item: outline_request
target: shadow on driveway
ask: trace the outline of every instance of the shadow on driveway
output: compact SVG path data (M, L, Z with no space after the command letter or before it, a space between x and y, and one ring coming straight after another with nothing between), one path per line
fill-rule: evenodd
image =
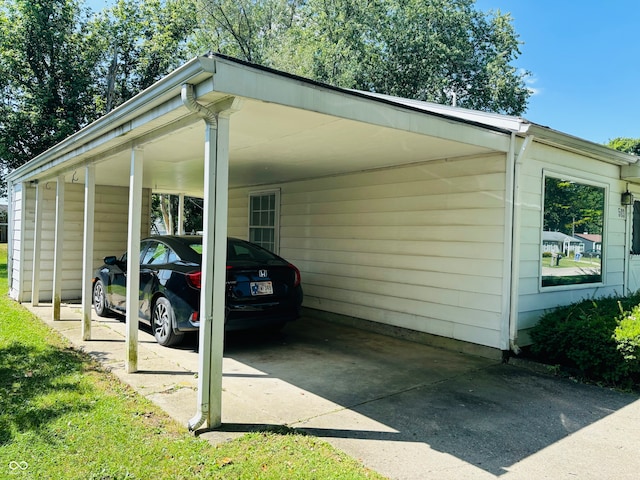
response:
M233 335L226 338L225 357L255 370L249 373L225 371L224 380L249 383L245 391L257 407L272 412L280 412L286 424L325 439L365 440L379 449L381 443L389 446L380 450L394 454L391 445L419 444L458 459L494 475L505 474L510 467L637 400L637 396L541 374L529 369L375 334L343 326L306 318L288 326L282 334L270 336ZM265 425L241 423L224 424L219 431L251 431ZM276 379L296 388L289 391L275 385ZM398 478L404 478L401 470L414 467L404 466L398 469ZM361 457L367 457L367 447L362 447ZM412 457L405 460L414 463L419 460ZM350 442L337 442L342 448Z

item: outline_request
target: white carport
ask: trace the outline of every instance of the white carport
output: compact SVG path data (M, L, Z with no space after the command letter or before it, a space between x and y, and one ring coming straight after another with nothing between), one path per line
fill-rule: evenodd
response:
M13 298L38 304L45 260L40 257L43 226L49 219L42 217L43 196L56 185L52 266L45 266L53 272L51 294L54 319L59 319L66 252L68 257L65 190L84 183L83 220L78 223L81 240L82 256L82 296L84 339L91 339L91 274L112 244L106 245L107 230L100 227L110 214L100 211L99 189L106 186L129 189L125 245L120 245L129 252L127 292L138 292L138 264L140 236L150 230L142 213L148 211L147 193L158 192L205 198L198 407L190 428L220 426L226 247L230 189L287 184L360 172L382 172L400 165L418 165L436 161L445 166L457 159L493 158L502 193L491 200L500 206L492 209L498 231L483 230L499 250L486 264L497 265L490 297L480 317L492 320L491 334L479 334L477 343L508 351L517 335L517 283L511 279L518 274L517 247L518 208L514 208L519 159L525 158L534 134L560 144L567 139L523 120L338 89L217 55L195 58L131 100L10 174L10 287ZM127 371L137 371L137 296L127 295ZM470 325L468 334L450 333L450 337L473 341L474 332L481 332L482 325ZM27 214L27 200L35 205L34 214ZM456 293L458 304L469 302ZM480 303L480 291L472 300ZM65 283L78 283L77 276ZM411 320L417 315L402 313ZM445 214L437 220L446 224Z

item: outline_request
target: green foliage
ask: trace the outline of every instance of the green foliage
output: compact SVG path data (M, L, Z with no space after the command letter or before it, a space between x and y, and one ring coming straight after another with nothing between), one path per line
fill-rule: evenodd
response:
M525 84L527 72L518 71L511 64L520 54L518 37L514 30L510 16L497 13L486 14L477 10L472 0L199 0L200 10L207 14L202 16L197 40L203 47L338 86L382 93L482 110L518 115L524 112L530 93Z
M604 217L604 189L590 185L582 184L548 176L545 180L544 219L544 231L558 231L572 236L573 231L580 232L586 232L594 234L602 234Z
M82 8L82 0L0 0L0 161L0 176L5 175L137 94L192 57L211 50L339 86L516 115L524 112L530 92L525 86L526 72L517 71L511 64L519 55L519 42L509 15L476 11L474 0L120 0L97 15ZM0 181L0 195L5 188Z
M640 293L625 297L608 297L595 300L585 300L566 306L559 307L545 314L530 332L533 343L531 351L541 361L554 365L560 365L580 377L589 380L624 387L638 386L640 363L625 357L618 345L620 340L613 334L619 325L619 320L627 312L635 310L640 302ZM640 336L633 337L632 329L625 325L619 338L623 340L630 339L637 342Z
M640 305L635 305L632 310L621 319L614 332L614 337L619 351L623 356L626 362L630 363L633 367L632 369L637 372L640 372Z
M618 137L609 141L607 145L611 148L627 153L635 154L636 155L640 155L640 138L636 139L625 137Z
M96 72L96 85L98 92L96 99L96 110L101 115L108 112L151 85L186 61L192 55L189 49L189 42L196 27L196 12L194 0L118 0L113 6L97 15L91 23L91 27L99 44L102 53Z
M100 53L93 34L88 28L89 24L75 0L22 0L16 1L0 0L0 90L2 94L0 101L0 170L16 168L75 132L95 118L94 105L95 84L93 75ZM4 182L0 182L0 193L4 192Z
M275 64L267 58L292 26L294 18L298 13L300 5L304 4L306 0L197 0L200 29L196 32L195 43L204 51L208 50L218 52L254 63L270 66Z

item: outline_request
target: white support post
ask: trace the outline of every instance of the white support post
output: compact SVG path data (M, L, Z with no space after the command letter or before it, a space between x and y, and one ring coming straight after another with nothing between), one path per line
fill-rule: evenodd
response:
M205 186L204 221L205 241L203 246L202 283L205 289L202 293L200 310L202 314L200 326L200 343L199 348L200 356L198 400L202 408L208 428L215 428L221 425L222 399L222 370L224 339L227 226L228 180L228 152L229 118L219 116L217 127L207 122L205 148Z
M184 201L184 197L185 197L183 193L179 194L178 218L178 235L184 235Z
M82 328L82 337L85 341L91 339L91 319L93 267L94 243L95 191L95 167L92 165L86 166L85 177L84 227L83 244L83 279L82 302L83 321Z
M138 369L138 344L140 264L139 265L141 232L141 217L143 166L143 149L133 147L131 155L128 226L127 270L126 281L126 373L135 373Z
M52 317L53 321L60 320L62 281L63 253L64 223L64 200L65 186L64 175L60 175L57 179L56 200L55 234L54 251L53 281L52 296L53 308Z
M42 231L42 219L43 195L44 193L42 184L38 183L36 186L35 210L33 250L32 271L32 294L31 301L33 306L39 306L40 282L41 243Z

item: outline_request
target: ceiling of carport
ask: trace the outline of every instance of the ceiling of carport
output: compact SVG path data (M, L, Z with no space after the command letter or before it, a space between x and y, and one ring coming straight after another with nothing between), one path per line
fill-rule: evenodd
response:
M417 162L485 153L490 150L482 147L331 116L310 111L253 100L245 100L240 110L231 116L230 129L230 187L271 184ZM144 144L144 186L158 192L179 193L195 196L203 196L204 152L204 122L194 115L191 122L156 138ZM96 183L125 186L129 185L130 150L122 149L112 155L103 154L103 160L96 164Z

